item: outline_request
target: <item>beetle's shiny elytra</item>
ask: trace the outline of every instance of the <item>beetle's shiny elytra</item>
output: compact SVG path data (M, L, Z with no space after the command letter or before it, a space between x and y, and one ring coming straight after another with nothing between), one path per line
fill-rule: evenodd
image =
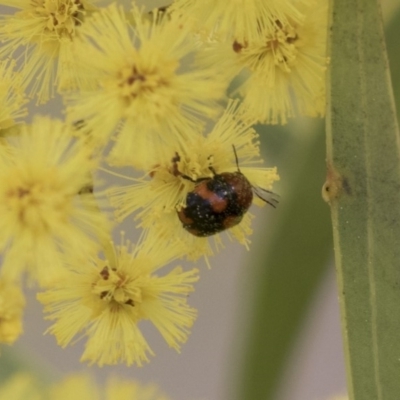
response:
M253 190L252 186L246 177L240 172L235 147L233 148L238 168L237 172L226 172L218 174L211 165L209 169L213 173L213 177L207 177L194 180L190 177L179 172L177 167L177 163L180 159L178 153L173 160L173 173L186 179L190 180L196 184L193 190L187 194L186 201L186 206L182 208L178 211L178 216L183 226L187 231L196 236L203 237L210 236L233 227L239 223L252 204L253 196Z

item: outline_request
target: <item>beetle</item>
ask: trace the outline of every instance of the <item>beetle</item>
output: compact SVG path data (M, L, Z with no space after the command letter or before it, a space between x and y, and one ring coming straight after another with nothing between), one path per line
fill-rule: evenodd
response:
M172 159L173 165L173 174L194 182L195 186L193 190L186 195L186 206L177 211L178 217L182 224L183 228L192 234L199 237L207 237L233 227L240 223L244 215L248 210L252 203L253 199L253 191L261 199L275 208L277 203L277 200L272 192L262 189L268 196L263 196L259 194L240 170L235 146L232 145L235 157L237 168L237 172L229 172L217 173L213 167L208 166L214 177L203 177L195 180L188 176L183 174L178 170L177 163L180 159L179 153Z

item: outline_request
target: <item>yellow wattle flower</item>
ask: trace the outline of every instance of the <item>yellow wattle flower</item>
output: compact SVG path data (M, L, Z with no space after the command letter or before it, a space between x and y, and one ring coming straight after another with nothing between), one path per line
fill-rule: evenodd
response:
M132 381L115 377L108 378L104 385L100 386L95 381L89 374L75 374L67 377L55 384L50 388L50 399L65 400L75 400L77 392L81 398L87 400L96 400L100 399L105 400L169 400L170 398L163 394L159 388L153 384L144 385L136 381Z
M91 364L95 363L100 366L120 363L142 365L153 353L138 325L141 320L150 320L159 331L169 346L179 351L181 343L185 342L196 316L196 311L187 304L186 295L194 290L192 284L198 280L197 270L183 271L181 267L176 267L168 272L163 272L161 268L181 255L177 246L164 246L157 242L148 240L132 248L128 242L116 247L114 261L90 259L85 262L81 260L75 265L70 266L71 272L45 292L38 294L39 301L44 304L48 319L56 321L47 331L56 336L58 343L63 347L67 346L75 336L86 335L87 341L81 361L87 361Z
M237 102L230 102L224 113L207 135L192 136L181 149L173 146L165 146L166 156L154 165L149 165L146 175L127 186L119 186L109 190L110 202L116 209L117 220L122 220L135 212L135 219L140 221L139 225L146 233L162 242L178 242L189 259L197 259L202 256L209 257L222 246L221 233L210 237L197 237L184 230L176 212L186 205L187 194L193 190L196 183L182 176L188 176L194 181L200 178L213 178L212 166L217 173L238 171L233 145L238 156L240 170L254 188L271 189L273 183L279 179L276 168L263 167L260 156L258 136L243 112ZM247 247L249 243L248 237L252 232L250 225L252 217L247 211L239 225L225 231L228 236L234 238ZM260 205L265 204L254 195L254 203Z
M325 74L329 60L326 53L327 23L327 0L322 0L308 4L299 2L297 6L303 15L302 19L293 19L288 13L285 18L275 18L272 25L258 28L258 36L246 37L241 40L233 38L229 40L223 40L216 35L210 40L203 40L203 45L208 50L198 56L198 62L217 65L238 84L230 95L240 95L243 101L243 107L247 109L249 118L265 124L287 123L288 119L297 116L322 117L325 113Z
M44 286L64 272L63 262L64 254L80 256L96 251L99 246L98 241L107 237L109 228L106 216L98 212L94 199L88 194L79 194L82 189L92 184L91 173L96 163L82 144L72 138L72 128L61 121L37 116L30 125L22 125L18 136L7 138L6 146L0 147L0 212L2 216L0 220L0 250L3 254L2 276L8 279L17 280L27 271L31 280Z
M288 118L296 116L323 117L325 113L325 74L328 62L326 51L327 17L327 1L323 0L301 8L305 17L303 22L299 23L290 20L286 23L277 20L274 32L266 32L261 40L245 43L236 43L236 62L249 71L249 77L238 90L243 97L243 106L248 109L250 117L254 118L263 123L286 123Z
M290 19L300 23L304 17L293 0L232 0L228 1L222 0L175 0L171 6L171 11L181 15L186 19L194 21L196 29L206 30L224 40L232 41L257 40L260 36L260 31L273 31L275 22L277 19L285 22Z
M55 383L40 382L36 376L26 373L18 373L1 382L0 387L0 398L6 400L75 400L78 393L79 399L92 400L169 400L171 398L166 395L154 384L143 384L135 380L131 380L114 377L109 377L102 385L98 384L92 375L85 373L77 373L69 375Z
M56 91L66 91L79 87L83 87L87 82L80 66L76 64L75 46L79 38L79 30L89 12L96 10L91 1L83 0L0 0L0 4L19 9L13 15L0 15L0 40L3 44L0 48L0 58L17 56L18 69L21 74L23 87L28 88L30 96L38 95L38 103L44 103L54 96Z
M19 286L5 280L1 278L0 283L0 343L7 344L9 345L14 343L22 333L22 325L23 311L25 307L25 299L22 291Z
M121 7L113 5L95 14L82 28L81 33L85 41L81 48L81 58L80 63L99 86L94 90L84 90L68 97L69 106L67 110L70 121L84 120L86 125L82 133L87 134L100 146L105 145L116 130L109 159L114 165L133 164L141 168L146 164L156 162L164 152L165 145L171 143L181 146L194 133L201 129L204 117L214 117L220 110L219 101L223 98L227 85L227 78L217 66L203 65L200 69L194 62L196 55L200 50L195 39L181 19L177 18L162 18L155 15L152 20L147 18L135 7L132 12L134 26L128 24L125 14Z
M39 387L35 381L35 378L27 373L19 373L12 376L8 379L4 381L0 384L0 399L21 400L43 400L44 398L43 394Z
M8 59L0 62L0 105L1 103L0 112L0 133L4 130L14 125L19 120L27 115L27 109L22 107L27 101L21 86L21 76L14 71L16 61Z

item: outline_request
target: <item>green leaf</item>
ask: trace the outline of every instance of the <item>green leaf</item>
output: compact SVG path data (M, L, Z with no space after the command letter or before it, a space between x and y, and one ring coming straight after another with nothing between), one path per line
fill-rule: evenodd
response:
M386 54L380 8L377 0L333 0L331 4L331 62L329 84L327 131L327 156L328 172L324 195L331 205L337 271L350 399L359 400L398 400L400 395L400 169L399 135Z
M394 17L393 17L385 30L387 43L387 48L389 59L394 96L396 101L397 111L398 118L400 114L400 53L399 48L400 26L400 2L399 2L397 11Z

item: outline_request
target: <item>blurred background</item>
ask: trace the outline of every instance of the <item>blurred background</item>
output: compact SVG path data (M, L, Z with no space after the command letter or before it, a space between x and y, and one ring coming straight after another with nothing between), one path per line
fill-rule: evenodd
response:
M201 278L189 300L190 305L198 309L199 315L187 343L182 346L181 355L169 349L157 331L150 325L143 324L145 335L156 354L149 364L142 367L88 367L78 362L85 342L79 342L63 350L57 345L53 336L42 334L50 324L43 320L42 309L33 291L28 293L24 334L13 348L2 348L0 370L4 375L22 365L42 371L46 377L57 379L71 372L90 370L101 381L110 374L138 380L144 383L154 382L174 400L325 400L331 396L346 393L346 387L339 312L336 290L329 208L320 197L325 176L325 151L323 121L296 120L283 127L259 126L257 130L261 136L263 155L267 166L277 166L282 180L273 188L281 197L279 208L252 208L254 227L250 252L235 243L227 243L226 248L211 260L211 270L202 262L196 263L201 271ZM385 0L383 6L389 55L397 105L400 91L400 53L397 48L400 35L400 0ZM32 105L31 114L38 112L61 117L60 102L56 100L38 110ZM121 228L133 239L139 235L129 218ZM166 5L165 1L141 1L150 9L155 6ZM253 395L244 396L243 386L254 387Z

